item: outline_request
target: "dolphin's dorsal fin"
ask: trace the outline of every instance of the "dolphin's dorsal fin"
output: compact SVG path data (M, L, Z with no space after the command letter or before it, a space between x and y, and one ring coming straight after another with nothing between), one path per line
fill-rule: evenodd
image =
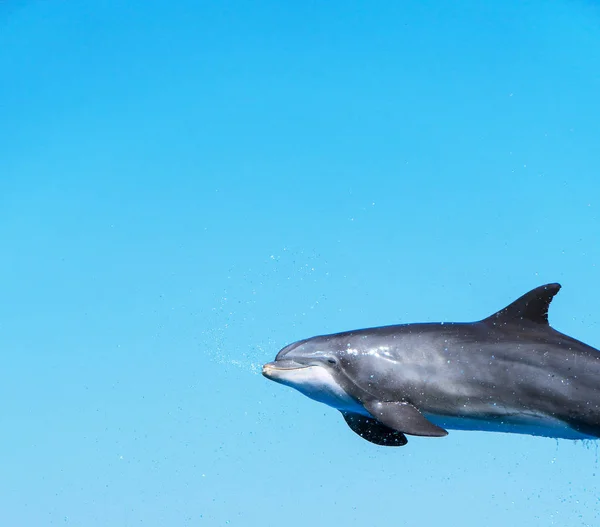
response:
M531 290L503 309L484 319L485 322L496 324L504 324L517 322L525 320L531 322L544 325L548 325L548 313L550 304L553 298L561 288L561 285L557 283L550 283Z

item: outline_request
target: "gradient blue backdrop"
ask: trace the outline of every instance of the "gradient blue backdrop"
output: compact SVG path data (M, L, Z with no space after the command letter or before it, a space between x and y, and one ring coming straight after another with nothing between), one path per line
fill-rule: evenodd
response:
M600 10L596 3L579 1L433 2L192 2L91 0L75 2L0 2L0 432L0 524L4 526L326 525L596 526L600 520L598 457L595 445L509 435L453 432L445 439L412 439L405 449L379 449L352 434L336 412L261 377L259 368L284 345L298 338L352 328L400 322L480 319L532 288L553 280L564 284L549 313L553 326L600 347Z

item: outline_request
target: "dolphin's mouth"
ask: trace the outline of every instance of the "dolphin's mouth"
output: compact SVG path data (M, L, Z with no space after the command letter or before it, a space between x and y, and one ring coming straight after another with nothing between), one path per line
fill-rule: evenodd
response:
M265 364L262 369L262 373L265 377L270 378L278 372L282 372L289 371L305 369L311 366L304 365L288 359L284 360L278 360Z

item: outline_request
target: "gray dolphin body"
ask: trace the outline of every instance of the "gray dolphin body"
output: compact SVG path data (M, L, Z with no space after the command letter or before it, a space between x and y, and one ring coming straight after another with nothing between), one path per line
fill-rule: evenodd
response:
M548 323L549 304L562 286L550 283L530 291L502 310L483 320L471 323L432 323L393 325L314 337L288 345L277 354L275 361L263 366L263 375L271 380L293 387L309 397L339 410L352 430L371 443L387 446L401 446L407 443L406 435L440 437L448 434L447 429L508 432L567 439L600 439L600 351L553 329Z

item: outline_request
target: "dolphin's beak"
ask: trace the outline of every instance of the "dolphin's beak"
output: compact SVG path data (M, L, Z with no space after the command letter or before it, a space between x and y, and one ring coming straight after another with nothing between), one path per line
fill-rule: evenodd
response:
M289 359L279 360L265 364L262 369L262 374L266 377L270 379L277 375L277 373L293 370L297 370L302 369L308 367L308 366L301 364Z

